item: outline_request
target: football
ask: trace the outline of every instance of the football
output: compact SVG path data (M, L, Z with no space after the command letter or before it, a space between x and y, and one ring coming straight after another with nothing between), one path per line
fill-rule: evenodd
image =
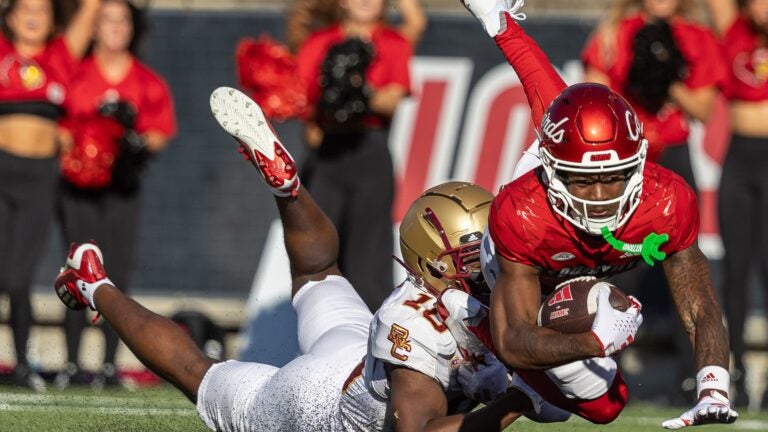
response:
M631 302L625 293L610 283L592 278L577 278L559 285L553 292L546 297L540 307L538 315L538 325L564 333L580 333L590 331L597 308L597 299L600 286L607 285L611 290L609 298L611 305L616 309L624 311L631 306Z

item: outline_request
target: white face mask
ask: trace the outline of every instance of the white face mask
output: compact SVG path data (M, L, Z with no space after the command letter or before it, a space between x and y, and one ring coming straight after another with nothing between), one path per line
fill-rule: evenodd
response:
M587 162L591 159L586 154L582 163L574 163L556 159L544 147L540 148L540 155L545 173L547 177L547 194L552 207L555 212L585 232L595 235L601 235L602 227L607 227L610 231L614 231L626 223L639 205L642 189L643 171L647 146L647 142L643 139L640 151L628 159L620 159L615 155L609 159L601 162ZM602 201L593 201L579 198L570 193L565 183L560 179L559 172L584 174L597 174L625 170L632 169L626 180L626 184L622 195L616 198ZM588 211L589 206L595 206L608 207L618 205L617 211L613 214L599 218L590 217Z

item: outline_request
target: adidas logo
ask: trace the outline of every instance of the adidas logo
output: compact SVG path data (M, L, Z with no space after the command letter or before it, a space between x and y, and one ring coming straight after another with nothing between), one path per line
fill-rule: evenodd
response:
M715 375L713 375L715 374L711 372L702 378L701 383L714 382L715 382L719 381Z
M480 241L482 237L482 233L478 232L472 232L472 233L461 236L459 240L461 244L467 243L476 242Z

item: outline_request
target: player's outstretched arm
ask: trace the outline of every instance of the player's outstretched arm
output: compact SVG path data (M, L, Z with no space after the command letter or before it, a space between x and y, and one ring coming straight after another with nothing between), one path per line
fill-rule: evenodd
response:
M395 421L395 432L461 432L502 430L512 423L525 412L533 408L530 399L517 389L511 389L510 392L483 408L470 413L447 416L448 402L440 384L429 376L405 367L387 366L390 376L391 400Z
M697 378L697 393L700 401L694 408L684 413L678 418L664 422L663 427L670 429L676 429L687 426L716 423L732 423L738 418L738 413L731 409L728 397L730 379L728 371L729 359L729 343L727 333L722 323L722 317L713 286L707 259L695 243L687 248L671 256L662 264L672 297L680 318L693 346L698 371Z
M527 35L517 22L526 19L526 15L520 11L524 5L524 0L461 0L462 4L479 20L486 31L495 41L497 45L517 74L521 81L532 111L532 119L537 130L539 130L542 117L546 108L554 98L562 92L566 85L545 54L534 40Z
M566 335L537 325L537 316L541 298L541 290L538 279L539 275L538 271L530 266L510 261L499 256L500 273L491 297L491 330L497 354L509 367L524 369L546 369L569 362L604 355L603 349L595 336L590 332Z

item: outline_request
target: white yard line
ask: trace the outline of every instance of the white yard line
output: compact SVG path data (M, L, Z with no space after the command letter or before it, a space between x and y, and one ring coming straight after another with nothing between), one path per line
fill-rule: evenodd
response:
M99 406L64 407L53 405L40 405L14 404L0 403L0 412L4 411L25 412L43 412L50 411L83 412L112 415L135 416L195 416L196 412L190 409L154 408L126 408Z
M194 408L191 403L188 408L178 407L149 407L148 399L141 397L116 397L63 394L57 395L42 395L15 393L0 393L0 411L78 411L120 415L196 415Z

